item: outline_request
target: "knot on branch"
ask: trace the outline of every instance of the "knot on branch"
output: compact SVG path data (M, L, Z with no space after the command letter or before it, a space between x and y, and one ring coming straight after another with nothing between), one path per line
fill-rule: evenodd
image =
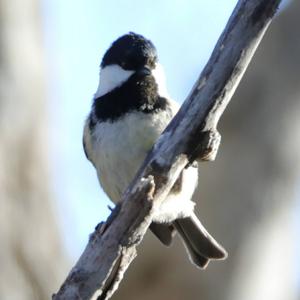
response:
M191 165L195 160L208 161L214 161L216 157L217 153L221 140L221 136L219 132L215 129L211 129L204 131L200 131L197 135L193 137L193 142L189 144L189 148L187 152L187 153L191 153L188 155L189 159L189 165Z

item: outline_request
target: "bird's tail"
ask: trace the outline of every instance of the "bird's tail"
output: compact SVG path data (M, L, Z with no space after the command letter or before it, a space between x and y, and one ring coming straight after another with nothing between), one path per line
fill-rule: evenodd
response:
M221 260L227 258L227 253L225 249L209 234L195 214L194 214L189 217L181 219L177 219L173 224L183 241L188 253L192 263L201 268L205 268L211 259L217 260Z

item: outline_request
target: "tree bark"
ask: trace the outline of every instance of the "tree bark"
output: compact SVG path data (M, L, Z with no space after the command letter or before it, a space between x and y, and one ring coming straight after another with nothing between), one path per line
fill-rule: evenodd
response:
M208 300L222 299L229 300L251 299L294 300L299 299L299 264L298 255L299 249L299 195L300 153L300 117L300 43L298 26L300 11L300 1L293 1L277 16L267 32L246 73L220 123L220 129L223 138L219 155L213 164L205 164L200 165L199 188L194 198L198 203L196 207L203 223L225 247L230 254L225 262L212 262L204 273L190 266L179 241L175 241L171 249L161 247L151 235L147 235L139 249L140 254L127 273L126 280L115 295L114 299L148 300L152 299L161 300L203 299Z
M220 38L208 63L194 87L188 98L147 157L133 182L123 197L122 203L110 218L107 224L103 224L96 229L84 252L57 294L52 299L89 299L97 297L101 299L108 299L118 287L125 271L135 256L135 248L140 242L151 222L153 212L168 193L182 169L195 159L210 160L214 158L218 145L218 136L216 129L218 121L235 90L251 58L278 6L280 1L260 0L262 1L239 1L223 33Z

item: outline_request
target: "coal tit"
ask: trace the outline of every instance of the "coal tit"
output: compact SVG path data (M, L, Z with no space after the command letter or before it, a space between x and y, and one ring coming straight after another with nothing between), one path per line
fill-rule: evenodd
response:
M169 97L166 87L164 73L162 68L158 61L156 49L151 41L141 35L130 32L116 40L106 52L101 62L99 84L93 100L91 111L84 126L83 144L86 155L96 169L99 181L103 189L110 199L115 203L119 202L123 193L135 175L149 151L162 132L179 109L178 104ZM196 164L182 171L180 176L154 216L150 229L160 240L164 245L170 245L175 232L178 232L184 243L192 263L201 268L205 268L210 259L224 259L227 255L226 251L219 245L205 229L194 213L194 203L191 199L198 182L198 169Z

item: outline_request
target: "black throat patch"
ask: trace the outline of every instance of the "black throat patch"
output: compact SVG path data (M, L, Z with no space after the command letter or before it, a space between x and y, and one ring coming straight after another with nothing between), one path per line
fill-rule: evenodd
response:
M157 85L153 76L144 76L142 77L135 74L119 87L104 95L98 98L94 99L93 105L93 109L96 119L90 118L90 128L94 127L96 121L104 122L105 121L114 121L131 111L138 111L146 113L152 113L161 110L168 109L168 103L167 99L158 95L157 89Z

